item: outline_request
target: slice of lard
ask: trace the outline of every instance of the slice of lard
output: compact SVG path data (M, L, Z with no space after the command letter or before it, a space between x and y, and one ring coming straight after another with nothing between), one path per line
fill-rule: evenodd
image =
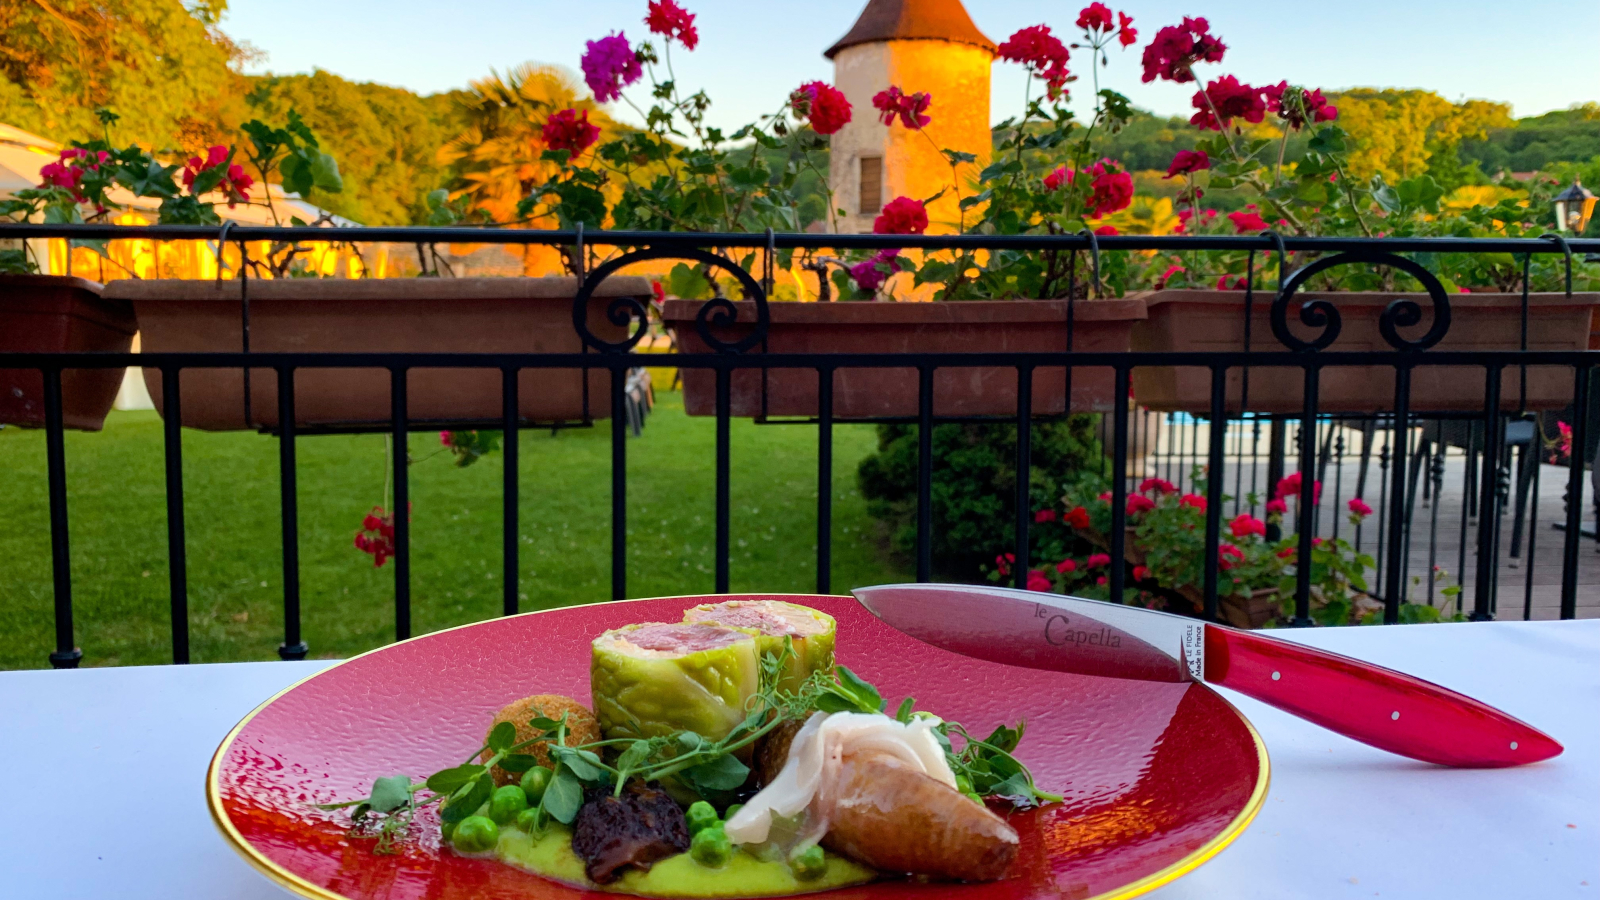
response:
M759 844L768 840L773 817L791 819L805 814L796 845L813 844L827 833L836 800L836 784L843 758L859 752L887 753L954 789L956 780L933 729L942 722L934 716L920 716L905 724L883 714L814 713L794 736L785 765L773 781L756 794L726 823L725 832L733 844Z

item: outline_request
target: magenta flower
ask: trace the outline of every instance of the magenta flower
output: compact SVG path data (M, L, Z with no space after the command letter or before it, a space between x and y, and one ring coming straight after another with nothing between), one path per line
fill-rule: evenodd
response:
M642 77L642 68L624 33L619 33L588 42L580 63L587 84L598 102L610 102L620 98L622 90Z

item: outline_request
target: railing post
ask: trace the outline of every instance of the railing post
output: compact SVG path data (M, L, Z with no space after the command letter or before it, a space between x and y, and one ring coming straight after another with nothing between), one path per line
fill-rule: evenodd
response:
M611 414L612 424L611 447L612 452L611 469L612 536L611 561L612 600L624 600L627 594L626 537L627 520L626 499L627 471L626 439L627 435L625 386L627 371L626 363L613 363L611 367ZM719 504L725 503L726 472L726 460L719 443ZM726 583L720 585L717 593L726 593ZM718 572L724 580L726 572L724 568ZM718 556L725 561L725 552ZM719 417L719 423L726 422Z
M1296 506L1297 534L1295 613L1289 621L1290 627L1308 627L1316 624L1311 615L1310 596L1315 510L1317 496L1316 465L1317 443L1315 429L1317 416L1320 367L1313 359L1305 364L1302 414L1299 431L1299 461L1300 491Z
M1497 364L1486 365L1483 467L1480 482L1480 498L1477 543L1477 576L1474 588L1474 610L1467 616L1470 621L1488 621L1493 619L1492 603L1497 569L1495 533L1499 526L1499 500L1496 474L1503 440L1499 432L1502 367Z
M818 370L819 385L818 404L818 493L816 590L819 595L831 593L831 533L833 470L833 406L834 370L830 367L823 367Z
M1583 507L1583 477L1585 470L1584 456L1588 432L1589 395L1591 372L1588 366L1578 366L1575 371L1574 406L1576 412L1569 458L1569 467L1559 615L1562 620L1576 618L1576 600L1579 546Z
M1217 366L1212 369L1206 499L1205 557L1203 567L1203 597L1205 618L1212 621L1218 618L1220 572L1220 537L1226 427L1225 393L1227 366Z
M519 610L519 424L518 369L512 365L502 369L502 384L503 516L502 552L503 582L503 615L515 615ZM588 372L584 370L581 377L587 382Z
M189 641L186 554L182 466L180 368L173 366L162 367L163 397L163 433L164 437L169 568L170 612L173 660L176 665L189 663Z
M916 540L916 577L918 582L932 581L932 492L931 488L933 444L933 368L925 365L919 367L918 484Z
M60 368L43 369L46 429L47 481L49 499L56 650L48 655L51 666L57 669L78 668L83 652L75 645L64 448L62 373Z
M1015 564L1013 568L1014 586L1026 590L1031 566L1031 553L1029 531L1032 517L1030 490L1031 460L1031 391L1034 370L1029 366L1018 366L1017 407L1017 443L1015 485Z
M409 639L411 633L409 532L410 510L408 473L409 462L408 441L408 406L407 383L408 369L404 366L391 367L391 422L393 450L393 472L395 507L391 512L394 521L395 541L395 632L397 641Z
M1119 604L1124 602L1125 571L1128 440L1128 421L1129 411L1127 399L1129 390L1130 370L1126 365L1117 365L1114 370L1113 411L1113 449L1110 551L1111 562L1109 576L1110 601Z
M1395 373L1394 452L1393 468L1389 472L1391 483L1388 499L1390 508L1381 510L1380 514L1389 517L1386 533L1388 562L1384 593L1384 624L1397 624L1405 589L1404 578L1409 559L1406 484L1407 479L1405 462L1409 446L1408 438L1409 424L1408 420L1411 371L1410 365L1397 365ZM1435 511L1440 503L1436 496L1434 503Z
M731 371L729 365L719 365L716 370L715 522L715 593L724 594L730 591L730 467Z
M301 635L301 602L298 545L297 463L296 454L296 418L294 398L294 367L284 366L277 369L280 475L280 489L285 637L277 652L282 660L303 660L309 651Z

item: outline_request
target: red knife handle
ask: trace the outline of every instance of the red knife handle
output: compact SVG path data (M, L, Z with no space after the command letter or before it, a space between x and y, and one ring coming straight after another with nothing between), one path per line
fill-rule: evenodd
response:
M1508 767L1540 761L1562 753L1561 744L1531 726L1481 702L1429 682L1359 660L1246 631L1207 624L1205 632L1205 681L1229 688L1368 745L1414 759L1454 767Z

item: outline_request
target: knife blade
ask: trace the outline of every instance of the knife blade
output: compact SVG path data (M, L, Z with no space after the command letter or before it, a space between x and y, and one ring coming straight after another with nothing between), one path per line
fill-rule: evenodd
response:
M925 642L970 657L1012 665L1085 675L1165 682L1197 681L1229 688L1358 741L1406 757L1452 767L1507 767L1537 762L1561 754L1563 746L1539 730L1484 703L1422 679L1356 659L1251 632L1158 611L1048 593L967 585L897 584L854 589L853 594L868 611L896 629Z

